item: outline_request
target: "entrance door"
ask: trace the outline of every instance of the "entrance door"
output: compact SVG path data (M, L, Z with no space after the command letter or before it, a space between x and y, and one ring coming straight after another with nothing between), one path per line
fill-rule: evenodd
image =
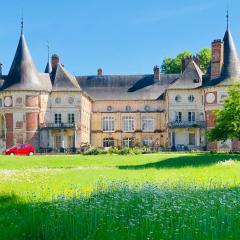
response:
M73 148L74 146L74 136L68 136L68 148Z
M54 138L54 147L57 148L61 148L61 135L55 135Z
M195 141L195 133L189 133L189 145L195 146L196 142Z

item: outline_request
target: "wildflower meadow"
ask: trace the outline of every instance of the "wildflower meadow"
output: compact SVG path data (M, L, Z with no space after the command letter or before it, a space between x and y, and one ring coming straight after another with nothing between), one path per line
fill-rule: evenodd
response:
M83 156L79 155L64 156L0 157L0 239L103 239L165 239L212 239L216 240L239 239L240 233L240 184L240 156L233 154L175 154L171 153L167 154L155 154L122 156L114 155Z

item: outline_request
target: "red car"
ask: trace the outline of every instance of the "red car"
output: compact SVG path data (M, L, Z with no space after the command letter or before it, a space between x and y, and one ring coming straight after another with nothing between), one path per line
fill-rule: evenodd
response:
M35 152L35 148L30 144L17 144L17 145L8 149L7 149L5 154L8 155L28 155L30 156L34 154Z

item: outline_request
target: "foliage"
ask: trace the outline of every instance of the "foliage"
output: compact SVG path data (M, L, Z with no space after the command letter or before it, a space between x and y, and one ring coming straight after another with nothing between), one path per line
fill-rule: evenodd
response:
M204 71L202 72L206 72L210 64L211 58L211 49L209 48L203 48L197 55L197 57L199 58L200 64L200 68Z
M0 156L0 235L2 240L9 239L40 239L44 240L51 239L55 240L68 239L153 239L194 239L198 240L207 239L217 240L228 239L239 239L240 209L239 200L240 190L239 186L240 180L240 155L232 154L158 153L156 154L134 155L101 154L89 156L85 155L27 156Z
M124 147L122 148L118 147L114 148L110 147L112 148L107 149L91 148L84 153L84 155L91 155L108 154L106 153L111 154L128 155L135 154L135 155L143 153L143 150L142 150L138 148L132 148Z
M191 182L188 186L179 183L171 186L165 184L159 185L148 183L141 185L132 184L123 181L107 184L103 182L99 182L91 194L77 194L73 197L69 197L64 192L60 195L52 197L51 201L41 200L34 198L29 202L22 201L13 195L0 197L1 204L0 208L1 212L0 223L2 227L1 234L1 240L14 239L59 239L118 239L123 240L132 239L150 239L154 240L163 239L173 239L177 240L190 239L201 240L210 239L214 240L239 239L240 231L240 217L239 213L240 205L239 199L240 191L240 187L232 188L222 184L209 183L205 188L200 188Z
M173 58L167 57L163 60L163 62L161 66L161 71L166 74L170 74L181 73L182 67L182 59L192 56L192 53L189 51L183 51L185 52L180 52L177 56ZM197 54L198 59L199 57L200 63L200 67L204 73L205 72L206 72L210 63L211 59L211 50L208 48L204 48L198 53Z
M235 84L230 87L229 88L228 92L228 96L229 97L224 100L224 105L223 109L222 109L215 111L216 120L215 123L215 128L209 131L208 136L208 137L210 141L219 140L235 139L240 139L240 84Z
M169 74L180 73L182 68L182 59L191 56L191 52L187 51L179 53L174 59L173 57L173 59L169 57L165 58L165 60L163 60L163 62L161 66L161 71L164 73Z
M96 155L103 154L107 154L107 151L103 149L97 148L91 147L93 148L90 148L82 154L87 155Z

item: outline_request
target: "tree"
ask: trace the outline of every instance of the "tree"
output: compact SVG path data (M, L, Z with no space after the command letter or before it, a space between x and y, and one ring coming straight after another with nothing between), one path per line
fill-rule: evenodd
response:
M185 51L180 53L173 59L169 57L166 57L161 66L161 69L163 73L170 74L180 73L182 68L182 59L188 57L190 57L192 55L191 52L187 51Z
M197 55L197 57L199 58L200 64L200 68L203 70L204 74L207 70L210 64L211 60L211 49L207 48L203 48Z
M240 85L239 83L231 86L228 91L228 97L224 102L224 108L220 110L215 111L216 120L215 123L215 128L211 129L208 133L208 138L210 141L221 140L226 141L224 140L231 139L240 139Z
M183 51L185 52L180 52L177 56L173 58L167 57L163 60L163 62L161 66L161 71L166 74L181 73L182 65L182 59L188 57L192 56L192 53L189 51ZM204 73L205 72L206 72L211 60L211 50L207 48L203 48L197 55L200 61L200 67Z

